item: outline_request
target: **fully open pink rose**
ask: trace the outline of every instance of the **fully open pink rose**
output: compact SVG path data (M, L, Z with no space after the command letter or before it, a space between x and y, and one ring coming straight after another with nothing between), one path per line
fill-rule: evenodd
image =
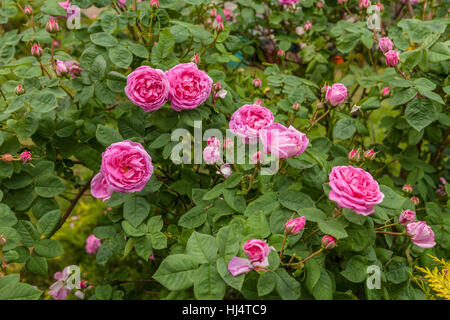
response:
M248 143L252 144L256 143L259 135L259 131L263 128L273 123L274 119L273 113L268 109L264 107L257 105L244 105L234 112L230 120L229 125L230 131L234 134L239 136L243 139L244 143Z
M85 248L87 253L92 254L96 254L101 245L101 240L98 238L94 236L96 235L90 234L86 240L86 244Z
M287 221L285 225L285 229L288 234L295 235L299 234L304 228L306 223L306 218L303 216L298 218Z
M180 64L167 71L166 74L167 79L170 85L169 96L172 108L177 111L193 109L202 104L210 96L213 80L203 71L198 69L196 64L191 62L191 63Z
M282 125L277 123L274 123L261 129L259 136L264 147L264 152L273 154L279 158L286 158L298 155L304 152L309 144L309 141L305 134L302 133L291 126L287 128Z
M329 183L331 190L329 193L329 199L336 202L339 207L353 210L355 213L363 215L368 215L374 212L374 206L382 202L385 195L380 191L378 183L373 178L371 174L360 168L356 168L352 166L336 166L333 167L329 176Z
M148 66L141 66L128 75L127 80L127 85L125 88L125 92L129 99L135 104L139 106L147 112L151 112L156 110L163 106L167 101L170 87L168 81L164 72L158 69L154 69Z
M344 84L338 83L336 83L331 86L327 86L326 97L326 101L332 105L333 106L339 105L340 104L344 102L347 97L347 89Z
M383 52L386 52L393 49L394 45L392 41L387 37L381 37L378 43L380 48Z
M110 198L113 192L113 189L111 188L106 180L102 174L103 173L99 173L92 179L91 184L91 192L92 196L99 199L103 199L103 201L105 201Z
M301 0L278 0L279 4L289 4L287 5L291 4L294 4L300 1Z
M114 191L125 193L140 191L145 187L153 172L152 160L150 156L140 144L129 140L124 140L124 141L111 144L102 155L102 161L100 171L108 184Z
M258 239L252 239L248 241L243 245L243 249L246 254L252 262L257 262L262 263L266 262L267 259L270 252L270 248L266 242Z
M423 221L414 222L410 223L406 226L406 231L412 242L418 246L424 248L429 248L433 247L437 244L434 239L435 236L433 231L430 226L429 226Z

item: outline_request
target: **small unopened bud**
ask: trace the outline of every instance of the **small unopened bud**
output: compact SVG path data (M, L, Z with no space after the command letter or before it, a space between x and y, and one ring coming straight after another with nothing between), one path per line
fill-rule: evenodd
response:
M191 59L191 63L192 62L198 65L200 61L200 57L198 55L194 55Z
M30 152L26 151L24 152L22 152L19 157L20 157L20 159L25 163L32 159L32 154Z
M7 241L6 236L4 234L0 234L0 247L2 247L6 245Z
M24 87L20 84L17 86L16 86L15 90L15 94L19 96L20 95L24 94L25 92L25 91Z
M225 28L223 23L221 22L220 22L216 24L215 25L214 29L218 32L222 32L224 29Z
M373 149L369 149L371 150L366 150L363 155L363 157L367 160L374 160L376 156L376 154Z
M326 235L324 236L323 237L321 241L322 245L322 247L326 250L327 250L335 248L337 244L337 239L330 235Z
M34 44L33 46L32 44L31 51L31 55L35 56L36 57L41 57L43 53L43 51L42 47L38 44Z
M323 109L324 107L324 106L323 102L320 101L316 103L316 108L319 109Z
M281 49L280 48L277 52L277 55L280 57L284 57L285 54L283 50Z
M151 0L150 2L150 6L153 8L159 8L159 1L157 0Z
M230 150L234 148L234 142L230 139L228 138L224 140L223 145L225 149Z
M88 286L88 282L85 280L81 280L80 283L80 288L82 289L86 289Z
M328 89L328 85L324 85L321 89L321 93L326 93Z
M32 8L29 6L28 6L23 9L23 13L28 16L30 16L33 12Z
M291 110L298 111L300 108L299 102L298 104L297 102L293 104L291 108L293 109Z
M260 87L262 86L262 82L260 78L255 78L254 80L253 78L252 85L255 87Z
M251 159L253 164L258 164L264 162L264 157L262 152L260 151L256 152L252 157L252 159Z
M5 154L2 156L2 160L6 162L10 162L13 161L13 156L10 154Z
M359 150L354 149L350 151L348 155L348 159L351 161L358 162L360 159L360 154Z
M254 104L257 105L262 106L263 104L262 100L260 99L256 99L258 100L255 100Z
M381 90L380 94L381 93L383 97L388 96L390 93L390 89L389 87L385 87Z
M52 18L50 18L46 25L46 30L50 33L55 33L59 31L59 26L57 22Z
M222 85L221 85L220 81L218 81L213 84L213 89L214 91L218 91L222 89Z
M317 4L317 6L320 10L323 6L323 4L320 0Z
M420 201L418 197L414 196L410 199L415 205L418 205Z
M408 193L412 193L413 189L411 185L407 184L405 184L404 186L403 184L402 190L403 192Z
M216 9L212 9L210 12L210 16L212 17L216 17L217 16L217 12Z

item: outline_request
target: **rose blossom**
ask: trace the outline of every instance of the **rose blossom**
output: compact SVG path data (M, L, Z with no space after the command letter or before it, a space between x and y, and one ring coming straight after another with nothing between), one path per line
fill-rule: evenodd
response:
M229 128L232 133L239 136L243 139L244 143L249 143L253 144L257 142L260 130L265 127L273 123L274 119L273 113L268 109L264 107L257 105L244 105L234 112L230 120L229 124Z
M410 210L403 210L400 215L399 218L399 223L405 226L410 223L413 222L415 222L416 215L414 211Z
M307 21L304 26L304 30L308 31L309 30L312 28L312 23L311 21Z
M67 281L71 273L71 271L70 267L65 267L62 272L58 272L54 273L53 279L58 280L50 286L49 289L48 293L56 300L65 300L69 294L70 294L71 290L67 285Z
M323 248L326 249L332 249L336 247L337 243L337 239L334 237L330 235L326 235L322 237L321 243Z
M228 269L233 276L236 276L254 269L259 270L269 265L268 257L271 250L276 250L272 247L269 247L266 242L258 239L250 239L243 245L243 249L249 259L242 258L238 257L233 257L228 265Z
M111 196L113 192L113 190L109 185L105 178L104 177L101 173L99 173L92 179L91 184L91 192L92 196L99 199L103 199L103 201L104 201L108 200Z
M331 86L327 86L326 89L326 101L332 105L333 106L335 106L344 102L344 101L347 97L347 89L344 84L338 83L336 83Z
M101 240L95 237L96 236L92 234L88 236L88 237L86 240L86 244L85 248L87 253L90 254L96 254L101 245Z
M368 215L374 212L374 206L382 202L385 195L380 191L379 186L376 180L374 180L371 174L360 168L356 168L352 166L336 166L333 167L329 176L329 183L331 190L329 193L329 199L336 202L339 207L351 209L357 214Z
M129 99L135 104L139 106L147 112L151 112L156 110L163 106L167 102L170 88L169 83L164 72L158 69L154 69L148 66L140 66L127 76L127 84L125 88L125 92Z
M261 130L259 136L264 147L264 152L273 154L279 158L286 158L298 155L305 151L309 143L307 136L293 127L286 128L282 124L274 123L266 127Z
M384 37L380 38L378 43L380 48L383 52L386 52L393 49L394 45L392 41L387 37Z
M20 157L21 160L25 163L29 161L32 157L32 154L30 152L26 151L24 152L22 152L19 157Z
M219 174L222 174L225 179L229 177L232 173L232 168L231 170L230 164L226 163L227 164L223 164L220 168L220 171L216 172Z
M303 216L301 216L301 217L287 221L285 224L285 229L286 233L292 235L296 235L300 233L304 228L306 223L306 218Z
M386 65L389 66L397 66L399 62L399 57L398 52L393 50L390 50L385 53L385 57Z
M221 154L220 149L217 148L213 146L207 146L203 151L203 157L206 164L211 165L217 163L221 157Z
M251 159L252 163L256 165L256 164L264 162L264 157L262 152L260 151L257 152L253 155Z
M207 145L219 149L221 148L221 143L219 139L215 137L209 137L207 141Z
M115 191L123 193L128 193L140 191L145 187L153 172L152 160L150 156L145 150L141 144L127 140L111 144L102 155L102 161L100 171L109 186Z
M301 0L278 0L278 1L280 5L287 4L287 5L294 4L300 1Z
M414 222L410 223L406 226L406 230L407 234L411 239L412 242L418 246L424 248L430 248L436 245L434 238L434 233L430 226L429 226L423 221Z
M167 71L166 72L166 77L170 85L169 96L173 110L180 111L186 109L194 109L206 101L210 94L213 81L204 71L198 69L195 63L189 62L191 63L180 64Z

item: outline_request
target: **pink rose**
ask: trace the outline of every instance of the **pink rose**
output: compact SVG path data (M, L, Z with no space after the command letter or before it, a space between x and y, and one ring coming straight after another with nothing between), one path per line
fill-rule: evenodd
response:
M420 201L418 197L414 196L410 199L414 204L415 205L417 206L418 205Z
M350 151L348 155L348 158L351 162L352 161L358 162L360 159L360 152L358 150L354 149Z
M286 158L298 155L305 151L309 143L307 136L291 126L287 128L282 125L277 123L274 123L266 127L261 130L259 136L264 147L264 152L273 154L279 158Z
M52 296L54 300L66 300L67 296L70 294L71 290L70 288L66 287L64 283L60 281L57 281L50 286L49 289L48 293Z
M169 96L173 110L180 111L186 109L193 109L205 102L210 95L213 81L204 71L198 69L196 64L191 62L191 63L180 64L167 71L166 72L166 76L170 85Z
M236 256L231 259L228 265L228 269L231 274L236 277L237 276L241 274L246 273L252 270L253 269L253 265L251 264L250 260L243 258L241 258Z
M287 221L285 225L285 229L287 233L288 234L292 235L296 235L300 233L304 228L306 223L306 218L303 216L298 218Z
M326 91L326 101L332 105L333 106L335 106L344 102L347 97L347 89L344 84L338 83L336 83L331 86L327 86Z
M363 8L368 8L366 7L370 6L371 2L370 0L360 0L359 7L361 8L365 7Z
M154 69L148 66L141 66L128 75L127 80L127 85L125 88L125 92L129 99L135 104L139 106L147 112L151 112L156 110L163 106L167 102L170 88L169 83L164 72L158 69Z
M430 226L429 226L423 221L414 222L410 223L406 226L406 230L407 234L411 239L412 242L418 246L424 248L430 248L436 245L434 238L434 233Z
M251 160L253 164L263 163L264 161L264 157L262 152L260 151L256 152L252 157Z
M43 52L43 51L42 47L38 44L33 44L31 48L31 55L36 56L34 57L38 57L42 56Z
M224 164L220 167L220 171L216 172L222 174L225 179L229 177L232 174L232 170L230 164Z
M153 172L152 160L150 156L140 144L129 140L124 140L124 141L111 144L102 155L102 161L100 171L109 186L115 191L126 193L141 191L145 186L149 180Z
M71 5L70 0L69 0L62 2L58 2L58 3L63 9L67 10Z
M252 80L252 85L255 87L260 87L262 86L262 82L260 78L256 78Z
M239 136L243 139L244 143L248 143L255 144L257 141L259 135L259 131L263 128L273 123L274 119L273 113L268 109L264 107L257 105L244 105L234 112L230 120L229 125L230 131L234 134Z
M304 30L308 31L309 30L312 28L312 23L311 21L307 21L304 26Z
M386 52L393 49L394 45L392 41L387 37L384 37L380 38L378 43L380 48L383 52Z
M413 222L415 222L416 215L414 211L410 210L403 210L400 215L399 218L399 223L405 226L410 223Z
M88 237L86 240L86 244L85 248L87 253L90 254L96 254L101 245L101 240L95 237L96 236L92 234L88 236Z
M203 157L206 164L211 165L216 163L220 160L221 156L221 154L220 149L219 149L214 146L207 146L203 151Z
M330 235L326 235L322 237L321 243L323 248L326 249L332 249L336 247L337 243L337 239L334 237Z
M278 0L278 1L280 5L287 4L287 5L294 4L300 1L301 0Z
M398 52L393 50L390 50L385 53L385 59L387 66L397 66L399 62L399 56Z
M24 152L22 152L19 157L20 157L21 160L25 163L29 161L32 157L32 154L30 152L26 151Z
M210 137L209 139L208 137L207 144L209 146L211 146L216 148L219 149L221 148L221 144L220 140L215 137Z
M413 190L412 186L408 184L404 184L406 185L403 185L402 190L403 191L406 193L411 193Z
M270 248L266 242L258 239L250 239L252 240L248 240L243 246L243 249L246 254L249 258L251 262L258 262L264 264L267 262L267 266L268 264L268 256L270 252Z
M92 179L91 184L91 192L92 196L99 199L103 199L103 201L104 201L108 200L111 196L113 192L113 190L109 185L105 178L104 177L101 173L99 173Z
M351 209L357 214L368 215L374 212L374 206L382 202L385 195L380 191L378 183L373 178L371 174L360 168L356 168L352 166L336 166L333 167L329 176L329 183L331 190L329 193L329 199L336 202L339 207Z
M388 87L384 87L382 90L382 95L383 97L389 95L390 92L390 88Z

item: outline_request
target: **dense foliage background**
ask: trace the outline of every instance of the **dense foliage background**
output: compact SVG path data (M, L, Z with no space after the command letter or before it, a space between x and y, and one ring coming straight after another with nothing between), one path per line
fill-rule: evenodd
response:
M1 0L0 19L0 124L0 230L1 240L0 299L52 299L48 288L58 279L52 276L71 264L81 267L82 286L58 297L73 299L403 299L446 298L432 290L416 267L433 268L439 264L429 255L446 260L450 254L449 178L449 57L448 1L426 0L380 1L381 31L367 29L367 1L307 0L295 1L251 0L222 1L200 0L122 1L100 0L74 0L70 3L82 9L80 28L70 29L66 25L67 12L56 0L40 1ZM203 128L228 129L230 117L240 106L257 102L273 112L276 122L293 127L307 135L310 144L303 154L280 161L280 168L276 175L259 175L260 165L251 163L231 165L232 175L225 178L214 164L173 164L170 151L180 142L171 140L171 132L182 127L194 134L193 122L201 119ZM149 113L132 103L124 93L128 74L143 64L166 71L179 64L195 61L215 83L207 101L193 110L174 111L169 104ZM90 181L99 170L105 147L126 139L141 143L153 159L154 173L145 188L138 193L114 193L106 203L92 197L89 191ZM372 174L385 197L372 214L365 216L348 209L340 209L328 198L330 169L351 164ZM275 249L270 252L268 271L254 270L233 278L226 266L234 256L246 257L241 248L248 239L262 239ZM396 223L402 210L415 210L418 220L425 221L434 230L436 245L428 250L414 244L403 233L404 227ZM340 82L349 90L345 102L332 107L326 100L324 86ZM388 67L377 40L388 36L399 54L399 63ZM381 289L367 289L367 265L381 267ZM285 224L290 218L304 216L307 224L300 234L286 236ZM320 248L324 234L337 238L337 246L299 263ZM86 240L91 233L102 242L93 255L85 252ZM79 61L72 73L60 72L55 61ZM448 294L450 279L444 271L442 279ZM32 153L31 159L24 159L23 151ZM59 28L47 23L54 18Z

